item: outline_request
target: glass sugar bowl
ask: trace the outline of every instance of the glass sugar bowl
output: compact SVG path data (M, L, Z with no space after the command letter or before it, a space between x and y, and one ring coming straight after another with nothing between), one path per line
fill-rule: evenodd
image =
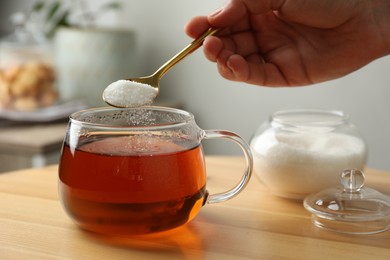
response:
M367 145L357 128L351 123L348 115L341 111L332 111L316 109L294 109L278 111L270 115L269 120L261 125L254 135L250 144L254 159L254 172L273 194L282 197L302 200L308 195L338 185L340 172L346 169L355 169L364 170L368 157Z

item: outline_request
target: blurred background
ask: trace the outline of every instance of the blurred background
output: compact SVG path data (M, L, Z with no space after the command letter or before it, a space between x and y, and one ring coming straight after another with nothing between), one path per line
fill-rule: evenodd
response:
M214 64L206 60L200 50L188 57L166 75L161 83L161 89L158 99L158 103L182 108L193 113L199 126L204 129L224 129L236 132L249 142L253 134L262 122L268 119L269 114L282 108L319 108L344 111L349 114L353 123L358 127L368 143L369 151L368 167L390 170L390 101L390 57L385 57L370 64L364 68L343 78L309 87L289 88L266 88L228 81L220 77ZM107 37L113 39L117 39L113 43L106 39L106 43L100 45L96 44L103 36L96 37L91 40L85 39L81 53L85 53L86 49L94 51L85 57L80 54L72 61L72 52L77 52L76 42L88 32L82 31L68 39L66 30L45 42L53 52L53 64L59 74L57 85L60 101L83 100L85 106L98 106L102 89L111 81L124 77L149 75L191 41L184 33L184 26L191 17L208 14L224 4L226 0L199 0L195 1L169 0L162 1L148 0L133 0L119 1L121 7L109 8L101 12L99 8L113 2L100 0L83 1L83 8L99 14L93 19L95 31L103 27L105 31L114 30L124 31L131 35ZM0 0L0 36L5 37L14 31L14 27L10 21L10 15L16 12L30 12L36 1L28 0ZM241 152L233 145L226 144L222 141L209 141L204 141L206 154L221 154L237 155ZM105 46L121 42L119 46L115 46L117 63L109 56L104 56ZM85 70L94 71L94 64L104 65L93 73L102 74L101 70L111 72L104 78L98 80L95 74L89 75ZM76 8L71 13L75 23L87 23L80 18L80 8ZM84 70L79 76L77 71L68 68L76 66L67 64L76 60ZM78 1L62 1L66 7L70 4L79 5ZM87 94L96 95L95 100L88 100ZM42 155L35 160L35 165L39 165ZM63 128L59 127L61 136ZM71 89L76 86L76 90Z

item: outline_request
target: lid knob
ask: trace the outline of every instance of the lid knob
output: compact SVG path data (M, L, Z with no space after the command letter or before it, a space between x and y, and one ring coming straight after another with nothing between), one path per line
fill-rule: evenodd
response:
M361 170L353 169L349 169L343 171L340 178L340 181L345 191L353 193L354 192L359 192L360 190L364 185L365 178L364 174Z

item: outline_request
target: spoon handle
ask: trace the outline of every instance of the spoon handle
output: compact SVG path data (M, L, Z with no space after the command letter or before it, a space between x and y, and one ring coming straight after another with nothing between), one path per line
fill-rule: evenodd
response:
M183 50L178 53L159 68L154 74L156 76L160 79L175 65L184 58L190 54L201 46L205 38L210 35L213 35L219 31L219 28L209 28L209 29L184 48Z

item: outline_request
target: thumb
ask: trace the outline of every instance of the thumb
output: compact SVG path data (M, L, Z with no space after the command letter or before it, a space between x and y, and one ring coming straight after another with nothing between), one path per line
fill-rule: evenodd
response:
M283 1L271 0L230 0L225 6L219 9L208 15L208 20L211 25L217 27L224 27L231 26L237 23L247 16L254 14L259 14L267 12L272 10L276 10L282 5Z

